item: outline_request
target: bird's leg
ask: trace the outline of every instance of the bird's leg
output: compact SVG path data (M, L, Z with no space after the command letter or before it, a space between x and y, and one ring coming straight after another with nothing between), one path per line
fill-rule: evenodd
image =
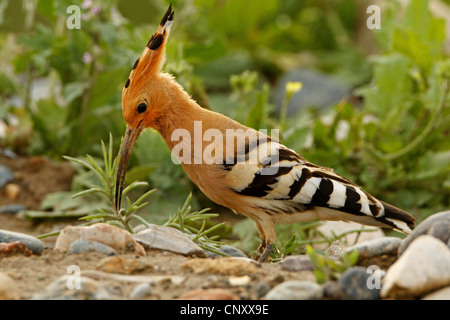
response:
M251 258L260 262L264 262L269 256L272 252L273 248L272 244L276 242L276 236L274 226L272 220L254 220L259 232L260 238L262 239L262 243L258 248L256 252Z
M267 245L265 240L263 239L260 245L256 251L252 256L251 259L255 260L259 259L265 250Z
M264 252L262 254L258 260L258 262L262 263L263 262L267 259L272 252L273 248L271 243L269 241L266 245Z

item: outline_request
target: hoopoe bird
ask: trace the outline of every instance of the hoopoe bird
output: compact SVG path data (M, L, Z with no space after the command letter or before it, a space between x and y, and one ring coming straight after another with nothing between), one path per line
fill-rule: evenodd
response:
M119 211L126 172L132 149L141 132L146 128L152 128L158 131L171 151L175 153L186 173L205 195L214 202L246 216L254 221L263 242L257 250L260 262L266 260L276 242L275 224L312 221L316 219L352 221L366 225L393 228L407 235L413 229L415 220L411 215L374 197L346 178L337 174L331 169L313 164L276 140L261 132L243 125L223 115L200 107L183 89L172 76L162 71L165 58L165 48L174 16L171 4L156 32L150 39L142 54L136 61L122 93L122 113L127 126L121 148L116 183L115 207ZM189 137L180 141L185 134ZM201 139L195 138L200 133Z

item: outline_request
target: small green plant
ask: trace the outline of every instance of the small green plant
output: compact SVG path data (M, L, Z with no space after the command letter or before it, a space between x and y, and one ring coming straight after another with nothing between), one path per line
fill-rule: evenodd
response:
M114 210L115 188L115 180L118 162L118 157L113 157L113 139L111 133L107 151L107 148L102 140L102 146L104 165L104 170L101 166L91 155L86 155L87 160L83 160L66 156L64 158L79 164L85 167L96 175L102 185L95 185L88 189L77 193L71 197L74 198L95 193L99 194L109 203L108 209L97 208L99 212L85 216L79 219L87 220L93 223L98 222L103 222L120 225L129 231L134 232L129 222L134 219L148 226L149 224L141 217L136 214L136 211L146 206L149 202L143 202L157 189L152 189L141 196L133 202L126 195L132 190L138 187L145 186L149 183L136 181L132 183L123 190L123 195L127 201L127 208L121 208L118 213Z
M307 245L306 248L307 255L314 266L314 273L318 284L322 284L328 280L334 280L339 279L340 275L346 270L352 266L355 265L358 259L358 253L356 250L349 252L344 253L339 259L334 259L325 254L324 255L313 249L311 245Z
M277 262L281 261L284 257L288 256L298 245L295 234L285 243L280 242L278 245L274 245L272 254L270 255L271 259L271 262Z
M192 193L190 193L181 209L179 209L177 214L172 215L164 225L175 228L189 235L193 241L197 243L202 248L206 250L221 255L225 255L219 250L223 243L217 241L219 235L208 236L210 233L223 227L225 223L220 223L215 225L210 228L206 229L208 219L217 217L219 214L211 213L206 213L210 208L206 208L200 211L191 212L191 208L190 204L192 197ZM201 223L200 229L196 227L200 221Z

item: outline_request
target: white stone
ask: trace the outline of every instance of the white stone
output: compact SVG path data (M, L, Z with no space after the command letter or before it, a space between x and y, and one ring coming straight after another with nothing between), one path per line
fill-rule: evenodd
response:
M251 278L247 275L243 275L245 276L233 276L229 278L228 279L228 283L232 286L245 286L249 284L251 280Z
M443 242L429 235L422 235L413 241L398 260L388 269L382 285L381 298L404 298L419 297L425 294L443 287L450 285L450 250Z
M63 229L57 239L55 246L55 250L66 252L73 241L82 239L99 242L108 246L116 250L124 251L128 251L130 250L141 256L145 256L146 254L144 248L134 240L130 233L127 231L111 225L103 223L99 223L89 226L69 226Z
M354 222L334 221L326 221L322 224L316 230L323 234L323 236L328 238L332 238L341 234L347 232L354 230L360 230L362 227L364 231L358 234L357 232L352 232L339 239L348 245L352 245L365 241L385 236L383 232L379 227L365 226ZM325 250L328 244L323 244L321 245L314 245L315 248Z
M190 239L188 235L175 228L164 226L151 225L150 227L140 231L132 237L139 243L142 244L145 248L149 248L169 251L182 254L188 256L206 257L207 256L206 252Z
M311 281L293 280L288 280L276 286L268 292L265 298L267 300L317 300L323 298L323 290L321 286L316 283Z

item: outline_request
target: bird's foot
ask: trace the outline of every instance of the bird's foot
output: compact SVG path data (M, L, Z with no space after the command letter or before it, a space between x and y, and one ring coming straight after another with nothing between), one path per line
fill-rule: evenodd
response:
M272 244L263 240L261 244L251 258L253 260L255 260L261 263L265 261L273 251L273 247Z
M272 252L273 250L272 244L271 243L267 243L263 252L260 256L258 260L258 262L262 263L263 262L267 259Z
M266 248L266 242L263 240L259 247L257 248L255 252L251 257L252 260L259 260L259 259L265 250Z

